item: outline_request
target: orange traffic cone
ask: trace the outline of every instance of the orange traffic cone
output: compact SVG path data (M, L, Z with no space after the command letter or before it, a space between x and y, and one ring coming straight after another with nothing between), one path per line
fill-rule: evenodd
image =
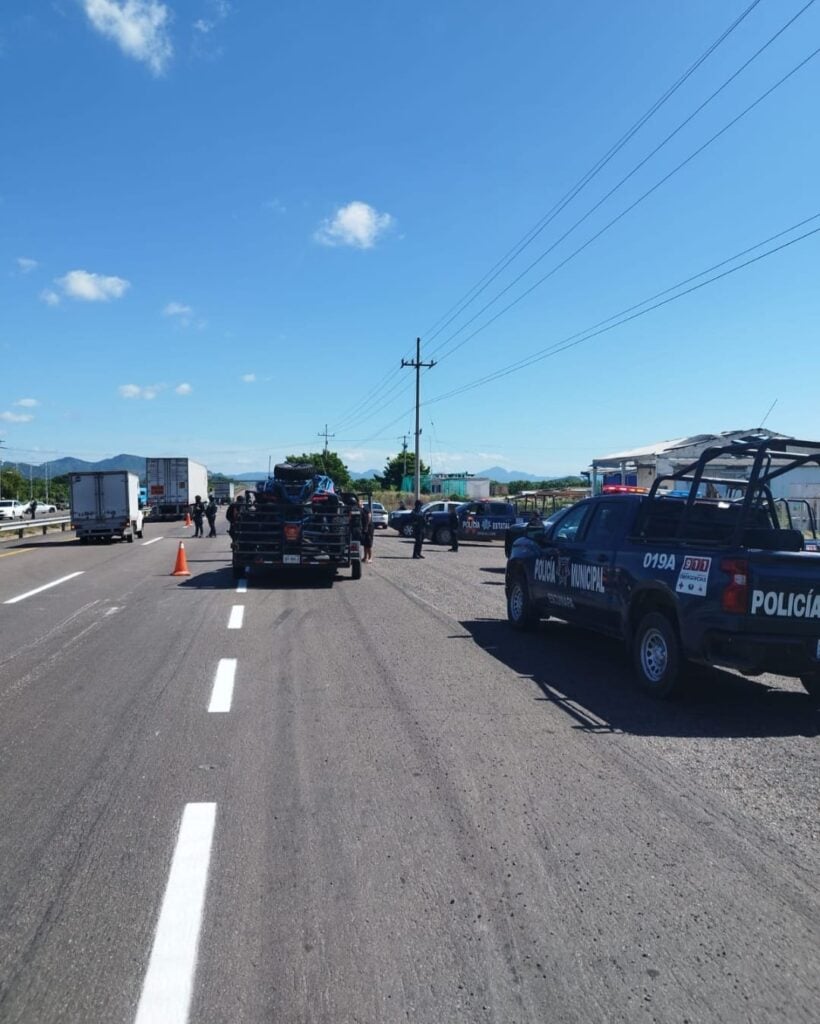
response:
M186 527L193 525L190 514L187 510L185 516L183 525Z
M171 576L190 576L191 574L188 568L187 560L185 552L184 543L180 541L175 566Z

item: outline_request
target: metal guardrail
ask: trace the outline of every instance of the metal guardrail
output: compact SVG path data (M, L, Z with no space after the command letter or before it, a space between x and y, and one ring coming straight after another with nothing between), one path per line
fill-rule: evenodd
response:
M8 524L0 525L0 535L7 533L16 533L18 538L22 539L25 531L35 531L41 529L44 536L50 527L60 526L62 532L65 532L68 524L69 529L72 521L70 516L56 517L51 517L47 519L35 520L28 519L16 520Z

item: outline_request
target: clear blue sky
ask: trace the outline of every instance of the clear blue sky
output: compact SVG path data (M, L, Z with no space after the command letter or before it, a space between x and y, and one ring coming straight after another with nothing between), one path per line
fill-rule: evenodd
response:
M548 476L578 471L597 455L687 434L755 427L778 400L765 426L799 436L820 437L817 392L820 234L626 324L480 387L441 397L577 333L820 212L820 57L816 57L550 278L472 338L473 332L605 226L820 46L820 2L813 4L699 114L563 241L562 236L804 6L805 0L762 0L512 264L438 335L433 326L592 168L744 11L752 0L525 0L503 4L460 0L284 3L255 0L5 0L0 13L0 425L4 459L39 462L65 455L96 459L119 453L188 455L228 473L257 470L289 453L320 448L323 428L353 471L381 467L413 427L413 372L399 367L422 335L422 358L440 360L422 379L422 456L434 469L478 471L494 464ZM536 267L481 313L511 280L552 245ZM780 241L820 226L818 219Z

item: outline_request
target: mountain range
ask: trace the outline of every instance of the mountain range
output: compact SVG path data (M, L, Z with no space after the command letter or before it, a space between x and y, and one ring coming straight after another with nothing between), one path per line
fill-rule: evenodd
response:
M18 462L13 463L24 477L43 478L47 475L52 478L66 474L88 471L125 470L135 473L142 478L145 472L145 457L126 454L121 454L95 462L91 462L71 457L66 457L38 465ZM474 473L475 476L490 478L500 483L507 483L512 480L539 481L549 478L544 476L536 476L519 470L508 470L498 465ZM267 471L261 470L253 473L229 474L224 475L237 481L255 481L267 477ZM354 479L371 479L381 474L380 470L370 469L365 471L352 473Z

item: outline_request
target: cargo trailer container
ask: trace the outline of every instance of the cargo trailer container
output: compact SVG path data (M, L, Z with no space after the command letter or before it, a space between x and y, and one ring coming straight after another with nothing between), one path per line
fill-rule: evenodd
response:
M183 518L198 494L207 501L208 491L207 468L189 458L146 458L146 486L148 494L148 502L153 518L161 520L175 520Z

